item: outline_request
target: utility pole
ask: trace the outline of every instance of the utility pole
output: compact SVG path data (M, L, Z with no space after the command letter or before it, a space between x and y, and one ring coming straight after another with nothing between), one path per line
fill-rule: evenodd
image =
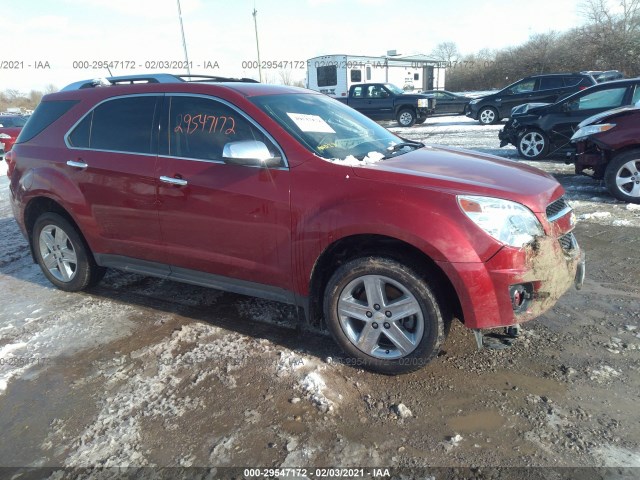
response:
M257 19L257 11L254 6L253 14L256 40L257 53L258 63L259 77L259 81L262 82L261 62L260 59L259 42L258 38Z
M186 62L187 72L190 77L190 71L190 66L188 56L185 36L184 31L182 16L181 9L180 0L177 0L178 11L181 30L182 40L185 58Z

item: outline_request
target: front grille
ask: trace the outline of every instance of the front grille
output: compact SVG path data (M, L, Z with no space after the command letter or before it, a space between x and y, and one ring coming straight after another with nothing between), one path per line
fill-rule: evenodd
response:
M556 220L572 210L570 205L566 201L563 196L557 200L550 204L546 209L546 214L549 221L552 222Z
M562 248L565 252L569 252L573 250L575 248L576 244L575 238L572 232L559 237L559 241Z

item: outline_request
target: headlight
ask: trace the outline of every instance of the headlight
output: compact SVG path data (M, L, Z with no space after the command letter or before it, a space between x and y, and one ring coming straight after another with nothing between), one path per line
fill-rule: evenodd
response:
M421 108L428 108L429 106L429 99L418 99L418 107Z
M471 104L476 104L481 100L477 99L473 99L475 100L472 100L468 103Z
M600 124L598 125L589 125L578 129L571 138L571 141L576 141L598 133L601 133L609 130L615 127L617 124Z
M519 248L533 241L535 237L544 235L542 227L534 213L523 205L518 203L497 198L478 196L458 195L457 200L462 211L478 226L488 234L502 243Z

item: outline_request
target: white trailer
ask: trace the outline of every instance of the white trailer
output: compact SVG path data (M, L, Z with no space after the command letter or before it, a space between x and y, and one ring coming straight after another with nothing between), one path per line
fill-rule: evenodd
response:
M318 91L333 97L346 97L351 86L355 84L368 83L392 83L407 91L414 91L440 89L444 89L445 70L439 61L428 58L422 55L417 55L409 57L375 57L351 55L328 55L311 58L307 62L307 88Z

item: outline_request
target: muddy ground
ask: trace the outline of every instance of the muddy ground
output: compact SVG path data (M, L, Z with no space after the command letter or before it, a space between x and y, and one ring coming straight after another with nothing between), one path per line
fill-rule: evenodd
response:
M614 201L597 181L574 176L560 158L532 163L555 174L564 185L580 219L575 235L587 253L587 278L583 291L569 291L551 312L525 325L522 336L509 350L476 350L474 336L459 323L455 323L440 355L417 373L395 377L380 376L346 365L329 338L296 332L296 313L285 305L111 270L101 284L89 292L73 294L58 291L49 284L29 256L27 245L10 214L7 177L0 179L0 433L0 466L163 466L316 467L323 466L394 467L591 466L640 467L640 208ZM445 117L408 129L391 128L410 138L480 150L517 160L514 148L498 149L497 127L483 127L461 117ZM640 469L627 471L620 478L640 478Z

